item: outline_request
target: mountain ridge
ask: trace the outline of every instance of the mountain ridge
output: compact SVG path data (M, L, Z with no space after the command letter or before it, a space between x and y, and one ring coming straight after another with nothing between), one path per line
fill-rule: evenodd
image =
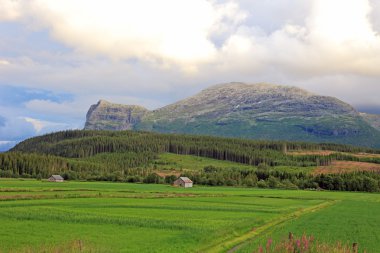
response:
M332 142L373 146L378 146L380 142L380 132L375 129L377 121L360 113L350 105L334 97L321 96L297 87L276 85L265 83L249 84L236 82L211 86L194 95L163 107L150 111L140 106L114 104L101 100L96 105L92 105L87 115L85 129L94 130L125 130L129 129L169 133L183 133L245 138L252 139L290 140L321 142Z
M362 113L359 114L365 119L363 120L365 120L373 127L378 130L380 130L380 115L376 114Z
M135 105L130 105L114 104L102 99L96 104L91 106L89 110L86 115L85 129L112 130L129 130L133 128L134 124L136 124L147 111L149 110L141 106Z

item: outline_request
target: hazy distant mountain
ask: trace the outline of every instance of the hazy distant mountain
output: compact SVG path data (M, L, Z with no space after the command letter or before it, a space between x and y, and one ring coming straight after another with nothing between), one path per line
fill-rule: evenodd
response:
M361 113L360 114L370 125L378 130L380 130L380 115L373 114Z
M375 129L378 125L366 115L358 113L352 106L335 98L317 95L298 88L261 83L257 84L230 83L210 87L193 96L156 110L151 111L139 106L130 106L114 104L101 100L96 105L92 105L87 115L85 129L114 130L132 129L170 133L184 133L236 137L255 139L271 139L345 143L369 146L380 146L380 132Z

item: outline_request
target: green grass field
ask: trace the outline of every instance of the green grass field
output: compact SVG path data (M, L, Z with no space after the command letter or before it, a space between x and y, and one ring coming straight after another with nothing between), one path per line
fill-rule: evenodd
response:
M255 167L251 166L234 162L213 159L202 157L187 155L182 155L167 153L162 153L164 154L159 154L158 159L155 160L152 165L156 167L157 169L162 170L202 170L208 166L213 166L219 168L230 168L247 169L251 169Z
M377 201L343 200L332 206L316 212L306 214L298 219L292 220L267 231L261 235L260 239L247 243L240 249L236 252L252 252L252 249L258 248L258 245L265 245L267 240L270 238L276 241L280 241L286 237L290 231L299 236L304 234L311 235L315 235L318 240L332 244L339 241L350 246L354 242L358 242L362 249L367 249L367 252L380 252L380 232L377 225L380 221L380 214L379 216L380 206Z
M226 252L238 245L235 252L251 252L270 237L276 240L286 235L290 231L296 234L308 233L325 242L358 242L361 249L366 248L368 252L380 252L380 225L380 194L336 192L294 191L219 187L195 187L191 189L176 188L166 185L129 184L123 183L81 182L50 183L33 180L2 180L0 182L0 252L175 252Z
M167 153L163 153L158 155L157 159L154 160L148 167L154 171L159 172L165 172L168 174L175 173L179 174L188 171L202 171L206 167L211 166L222 169L231 169L231 168L243 170L256 170L257 167L239 163L227 161L195 156L189 155L182 155ZM285 172L298 173L302 172L306 173L310 173L314 171L316 167L306 167L284 166L276 166L271 169L281 172Z

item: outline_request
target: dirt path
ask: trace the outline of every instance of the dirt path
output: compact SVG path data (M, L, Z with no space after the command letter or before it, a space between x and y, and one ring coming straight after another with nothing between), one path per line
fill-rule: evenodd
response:
M223 252L234 253L242 247L260 235L280 224L286 222L290 220L296 219L305 214L315 212L320 210L331 206L337 203L339 201L328 201L315 206L299 210L289 214L281 216L281 217L254 229L247 233L235 238L226 241L222 244L216 245L209 248L201 252L215 253L218 252Z

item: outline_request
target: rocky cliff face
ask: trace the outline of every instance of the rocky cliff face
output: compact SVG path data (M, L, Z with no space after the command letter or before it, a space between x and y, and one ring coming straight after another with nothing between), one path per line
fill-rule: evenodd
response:
M128 130L133 129L134 125L140 122L141 118L149 111L141 106L131 105L122 105L110 103L104 100L100 100L97 104L91 106L86 116L86 120L85 129L98 130Z
M376 130L350 105L332 97L320 96L298 88L261 83L259 84L229 83L210 87L193 96L175 103L153 111L148 111L144 108L116 105L107 103L102 106L95 105L90 108L87 116L86 129L110 129L114 130L129 129L152 131L170 133L182 133L212 135L258 139L277 139L324 142L329 141L357 144L358 141L365 143L371 142L374 146L380 139L380 132Z

